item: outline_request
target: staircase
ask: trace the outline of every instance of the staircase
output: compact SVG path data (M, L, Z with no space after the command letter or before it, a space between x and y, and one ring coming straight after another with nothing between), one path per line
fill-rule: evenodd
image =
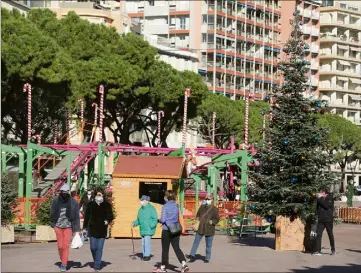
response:
M45 181L38 186L36 190L32 193L32 197L40 197L45 195L52 194L54 190L56 192L67 180L68 175L67 171L69 156L71 155L68 155L63 158L49 174L45 177ZM96 156L97 152L87 152L89 151L82 152L72 152L71 157L73 160L70 167L71 176L78 176L91 160ZM96 145L96 141L89 145L93 146ZM85 140L82 145L86 145L88 144Z

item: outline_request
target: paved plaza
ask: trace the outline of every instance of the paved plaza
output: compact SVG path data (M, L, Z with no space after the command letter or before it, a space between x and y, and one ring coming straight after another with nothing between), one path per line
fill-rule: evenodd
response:
M211 263L205 265L201 259L190 265L191 272L284 272L307 273L311 272L320 273L361 273L361 225L344 224L335 228L337 256L329 256L330 250L327 236L324 232L324 256L317 257L299 252L287 251L276 251L272 249L274 242L272 235L263 238L248 238L241 243L226 236L215 236ZM59 259L55 243L35 243L29 244L2 245L2 272L60 272L57 266ZM101 272L151 272L154 266L160 259L161 250L160 245L160 240L153 240L153 259L149 262L144 262L139 258L134 260L129 256L133 253L131 240L119 239L108 239L106 243L103 259L106 265ZM71 250L70 259L72 268L68 272L92 272L89 262L91 258L88 242L79 250ZM189 252L193 240L192 236L182 237L181 246L185 253ZM175 266L179 266L173 251L171 250L170 262ZM136 239L135 244L136 249L140 251L140 241ZM199 248L200 255L204 255L204 243ZM174 272L179 272L179 268L174 268Z

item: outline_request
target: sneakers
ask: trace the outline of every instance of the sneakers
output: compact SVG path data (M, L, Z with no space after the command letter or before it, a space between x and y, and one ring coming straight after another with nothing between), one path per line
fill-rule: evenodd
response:
M312 256L319 256L323 255L319 252L314 252L316 253L312 253Z
M151 257L149 256L145 256L147 257L143 257L143 261L150 261L151 259Z
M194 256L190 255L186 255L186 258L190 261L188 262L192 263L196 260Z
M66 272L67 271L67 267L63 265L60 266L60 271L62 272Z
M210 261L206 259L205 258L204 263L209 263Z
M336 255L336 251L334 249L331 253L331 255Z
M166 272L168 271L164 268L158 267L160 268L156 268L151 272L156 273Z
M181 273L184 273L189 271L190 270L188 266L186 265L184 265L181 270Z

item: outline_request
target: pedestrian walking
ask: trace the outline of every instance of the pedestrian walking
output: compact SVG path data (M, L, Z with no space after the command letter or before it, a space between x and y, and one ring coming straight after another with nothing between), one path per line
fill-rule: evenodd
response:
M105 240L107 233L108 225L112 222L114 218L111 204L105 199L105 192L101 189L94 189L95 196L94 200L89 202L86 212L84 222L84 227L87 231L88 235L90 239L90 248L92 255L94 263L94 270L98 272L101 270L102 257Z
M143 195L140 200L141 207L138 212L137 219L132 223L132 227L140 226L140 234L142 238L142 252L144 261L149 261L151 258L151 241L152 237L155 233L158 222L158 216L155 208L150 203L150 196Z
M331 249L331 255L335 255L335 244L333 232L333 224L334 202L333 197L329 194L328 189L323 189L317 196L317 209L318 221L316 233L316 241L315 250L313 255L319 256L321 255L321 251L322 235L325 228L329 238Z
M60 189L60 194L52 200L51 211L51 219L52 223L51 225L54 229L56 234L58 250L61 262L60 269L63 273L67 270L67 266L69 255L70 243L73 232L77 235L80 231L80 222L78 202L70 196L70 187L65 183Z
M87 205L92 201L94 200L94 195L92 190L91 189L87 189L85 193L83 195L80 201L79 206L80 210L85 217Z
M215 227L218 223L220 219L218 211L216 207L212 204L213 198L211 195L207 195L205 199L205 203L199 209L197 213L197 221L194 227L196 234L190 254L186 256L189 260L189 262L194 262L197 250L201 241L203 237L205 237L206 247L206 252L205 263L209 263L211 258L211 253L213 240L215 233Z
M161 219L160 217L159 221L162 225L161 243L162 249L162 258L160 267L153 270L153 272L167 272L166 268L169 264L169 249L171 244L182 267L180 272L188 272L189 268L186 263L186 259L180 247L180 237L185 228L182 214L180 212L179 206L175 202L175 195L173 191L167 190L165 193L164 201L166 202L162 208Z

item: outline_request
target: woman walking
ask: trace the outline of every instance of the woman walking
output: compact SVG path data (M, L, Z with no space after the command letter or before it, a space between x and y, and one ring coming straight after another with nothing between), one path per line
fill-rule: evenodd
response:
M111 204L105 199L105 194L103 189L94 189L95 196L94 200L89 202L86 212L84 222L84 228L87 229L88 235L90 239L90 247L93 258L94 264L94 270L99 272L101 268L102 257L104 244L107 233L108 225L112 222L114 218Z
M134 227L140 226L140 234L142 238L142 245L143 261L150 261L151 257L151 238L155 233L158 222L158 218L156 210L150 203L150 196L143 195L140 200L141 208L139 209L137 218L132 224L133 228Z
M54 229L56 234L58 250L61 261L60 269L63 273L67 270L67 266L69 255L70 244L72 233L79 234L80 230L80 222L78 202L70 196L70 187L65 183L60 189L60 193L58 197L54 198L51 207L51 219L52 223L51 225Z
M167 272L166 268L169 264L169 249L171 244L181 265L182 265L181 272L189 272L189 267L187 266L185 257L182 251L179 246L181 233L184 231L184 223L181 228L182 219L183 219L178 206L175 202L175 195L173 191L167 190L164 198L166 203L162 208L162 212L161 217L159 221L162 225L161 243L162 247L162 257L161 266L153 270L153 272Z

